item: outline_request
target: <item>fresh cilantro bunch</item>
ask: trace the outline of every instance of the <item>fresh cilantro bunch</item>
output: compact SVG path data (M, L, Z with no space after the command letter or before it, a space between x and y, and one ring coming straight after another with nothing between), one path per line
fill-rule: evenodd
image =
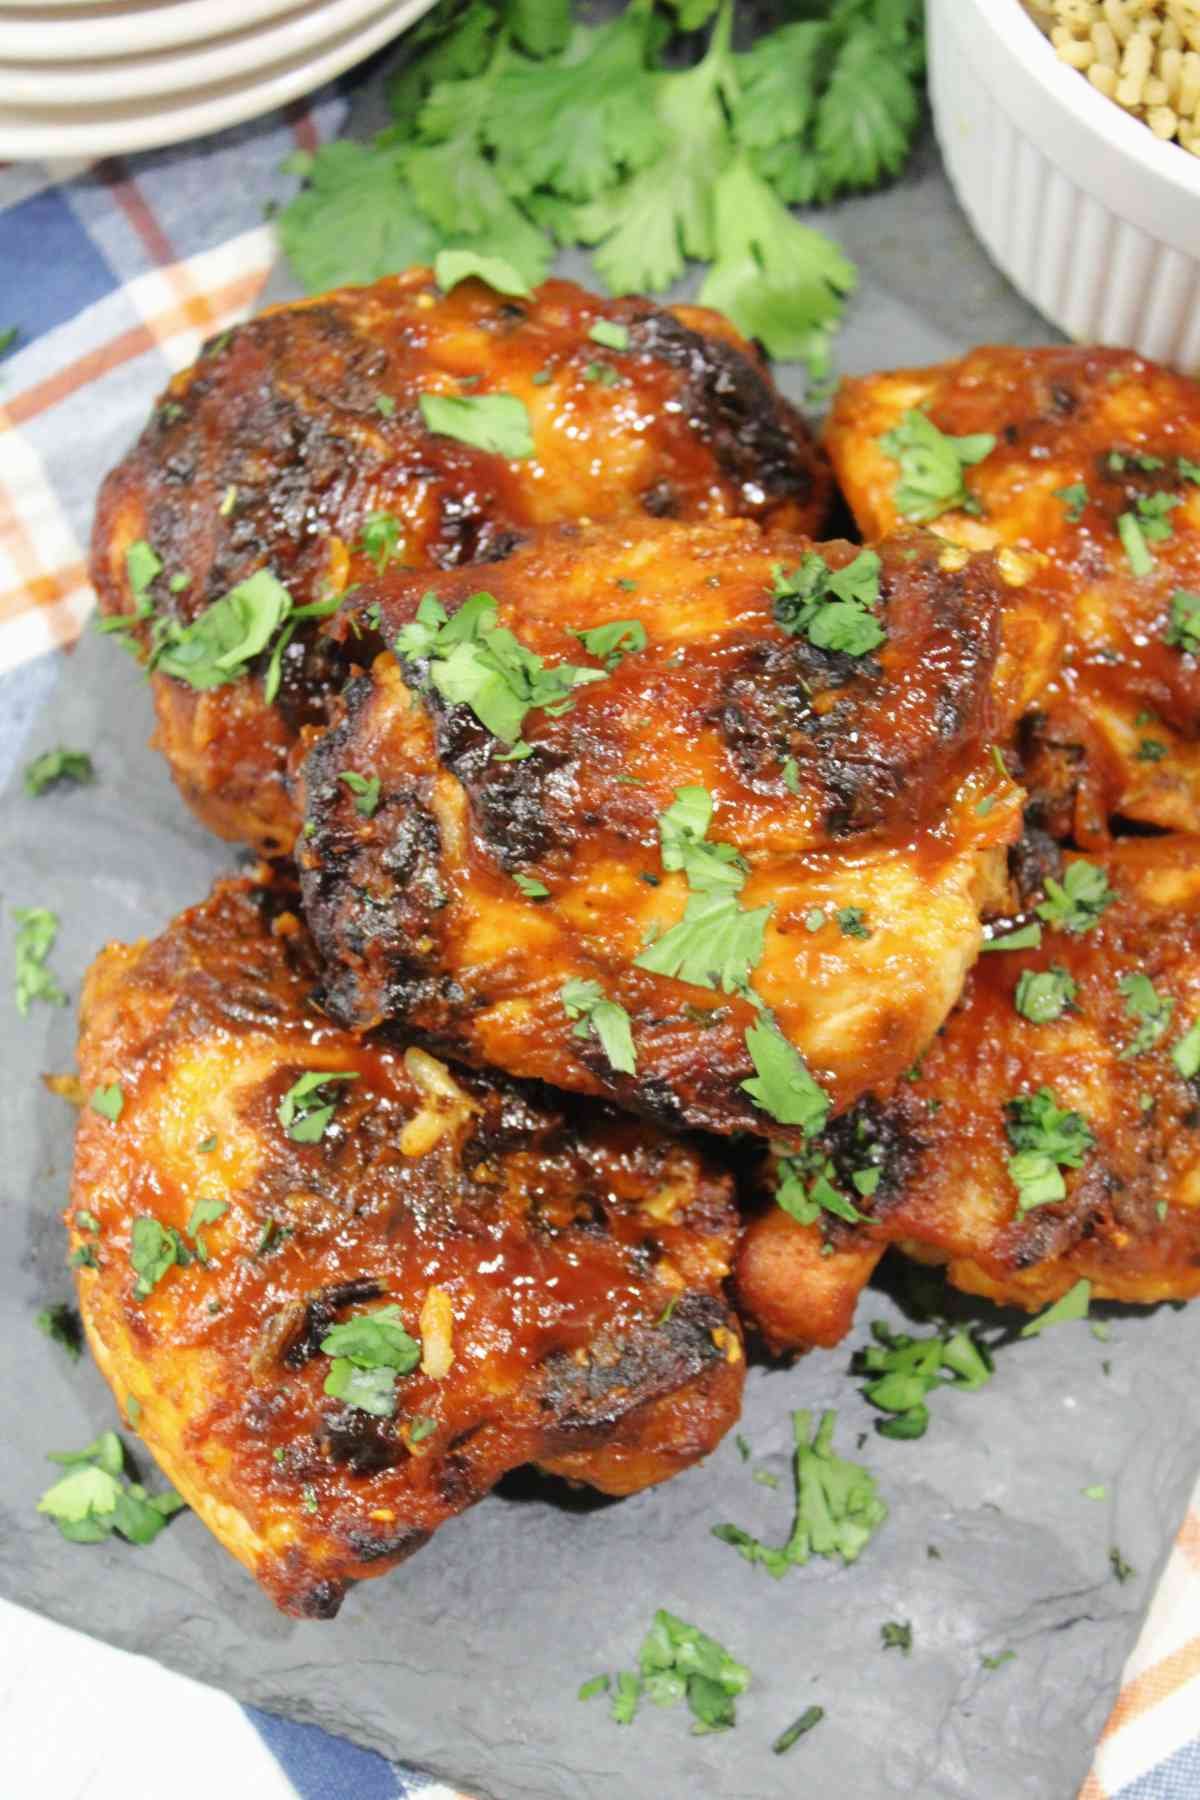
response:
M856 271L833 242L793 218L789 205L825 203L840 194L875 187L901 170L919 122L924 59L923 0L804 0L803 16L735 50L732 0L671 0L670 9L639 0L599 26L577 22L568 0L446 0L412 38L414 52L391 93L394 124L369 145L333 144L298 165L309 184L279 217L282 246L308 291L395 272L450 248L500 258L533 284L544 277L557 245L591 244L600 277L612 292L663 292L683 274L687 258L710 264L699 294L777 356L802 359L819 375ZM697 60L685 62L704 26L709 36Z

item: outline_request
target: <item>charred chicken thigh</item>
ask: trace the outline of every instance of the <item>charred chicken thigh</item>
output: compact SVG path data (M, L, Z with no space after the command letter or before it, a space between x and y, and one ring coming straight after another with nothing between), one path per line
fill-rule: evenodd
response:
M300 777L307 820L298 846L305 914L326 962L325 1003L344 1024L362 1028L391 1020L448 1055L607 1098L668 1125L799 1137L912 1063L954 1003L980 942L980 908L1003 879L1003 847L1019 828L1020 794L988 747L1011 719L996 681L1000 618L1010 592L991 555L969 556L923 532L902 533L871 550L762 533L746 522L691 526L646 523L553 531L489 570L413 578L391 574L361 590L362 613L388 648L347 689L330 730L313 738Z
M247 881L228 880L151 943L105 949L84 991L80 1053L82 1083L120 1101L81 1113L68 1222L86 1331L100 1367L163 1470L218 1538L288 1612L325 1617L336 1611L346 1586L400 1562L514 1467L527 1462L617 1495L663 1480L709 1452L737 1417L744 1374L739 1328L723 1293L737 1227L728 1177L687 1146L598 1107L584 1113L533 1088L455 1071L415 1047L350 1038L313 1007L311 950L295 915Z
M103 484L93 537L92 576L110 626L124 621L151 666L158 739L185 800L212 830L271 855L290 850L296 823L283 776L297 729L321 717L345 670L321 629L321 612L386 564L439 569L504 557L528 529L565 519L652 515L706 520L738 515L791 530L818 530L829 499L828 470L798 414L777 393L754 350L718 315L694 306L665 310L640 299L601 300L566 281L548 281L529 298L507 298L474 279L441 294L427 269L274 309L208 343L195 366L173 378L137 444Z

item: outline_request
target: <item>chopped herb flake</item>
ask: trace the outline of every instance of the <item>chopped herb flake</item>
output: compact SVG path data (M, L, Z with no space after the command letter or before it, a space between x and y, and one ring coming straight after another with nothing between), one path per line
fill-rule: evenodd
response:
M40 1001L46 1004L67 1005L67 997L45 964L57 938L59 920L56 914L44 908L12 908L12 913L18 927L14 942L15 982L15 1000L19 1012L26 1017L33 1002Z
M637 1061L629 1016L624 1007L606 996L597 981L572 977L561 988L562 1003L569 1019L576 1020L572 1033L574 1037L585 1038L595 1034L611 1066L617 1072L631 1075L636 1073Z
M964 470L980 463L994 450L997 440L991 433L954 437L942 433L922 410L906 410L899 425L879 439L882 449L899 464L899 477L893 497L900 516L916 523L929 523L952 509L978 511L978 505L964 486Z
M795 1512L791 1536L781 1547L768 1546L735 1525L714 1526L713 1535L736 1548L749 1563L760 1564L777 1580L792 1566L806 1564L812 1555L841 1559L844 1564L855 1561L887 1516L887 1508L877 1493L874 1479L865 1468L836 1456L831 1446L836 1413L825 1412L810 1445L811 1414L805 1410L793 1413Z
M1056 1302L1024 1326L1020 1334L1022 1338L1034 1337L1050 1327L1063 1323L1085 1318L1089 1307L1091 1292L1091 1282L1082 1278Z
M44 752L30 761L24 771L24 784L26 792L33 797L38 797L50 788L60 784L89 784L95 779L95 773L91 758L87 753L60 747Z
M874 551L863 550L846 566L834 571L817 551L808 552L789 576L779 564L774 568L774 618L789 635L804 634L815 647L859 657L867 654L883 644L886 635L874 611L880 600L880 559Z
M324 1091L335 1084L352 1082L358 1079L357 1072L313 1070L297 1080L282 1098L276 1110L278 1120L292 1141L302 1143L314 1143L322 1138L333 1116L339 1097L336 1091L331 1098Z
M481 451L493 453L512 461L530 459L534 454L534 443L529 415L524 403L519 397L505 394L455 395L424 393L419 396L420 409L427 429L434 434L449 437Z
M1078 935L1091 930L1116 897L1109 885L1105 870L1081 857L1069 863L1061 883L1053 877L1047 877L1045 883L1047 898L1034 908L1039 917L1051 926Z

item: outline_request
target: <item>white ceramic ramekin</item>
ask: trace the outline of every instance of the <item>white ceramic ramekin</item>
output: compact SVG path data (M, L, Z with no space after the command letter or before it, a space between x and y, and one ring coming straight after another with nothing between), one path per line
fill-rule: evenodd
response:
M1128 347L1189 372L1200 373L1200 158L1156 137L1060 59L1018 0L928 0L930 90L936 128L948 174L967 215L994 260L1028 300L1073 339Z

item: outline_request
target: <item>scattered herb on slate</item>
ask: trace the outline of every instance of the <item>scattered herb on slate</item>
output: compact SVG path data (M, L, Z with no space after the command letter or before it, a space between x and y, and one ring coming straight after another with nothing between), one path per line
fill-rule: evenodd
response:
M862 1390L869 1402L890 1417L876 1422L876 1430L883 1436L908 1440L924 1436L929 1417L926 1399L937 1388L954 1385L966 1391L976 1391L992 1378L993 1364L990 1352L965 1330L950 1330L924 1338L894 1332L882 1321L874 1321L870 1327L874 1342L855 1354L853 1362L854 1373L871 1377Z
M1109 1560L1113 1575L1119 1583L1123 1584L1136 1575L1136 1570L1125 1560L1117 1546L1112 1546L1109 1552Z
M35 1316L35 1324L39 1330L65 1350L73 1360L79 1360L82 1352L82 1327L79 1315L74 1308L65 1303L56 1303L39 1311Z
M85 752L59 747L41 753L26 765L23 778L26 792L33 797L38 797L54 786L66 784L84 785L92 782L96 776L90 755Z
M791 1536L782 1546L768 1546L738 1526L726 1523L712 1528L713 1535L736 1548L749 1563L760 1564L778 1580L790 1567L807 1563L812 1555L840 1558L845 1565L855 1560L887 1516L887 1508L877 1492L874 1478L865 1468L837 1456L831 1447L836 1413L825 1411L810 1444L811 1414L807 1411L793 1412L795 1511Z
M911 1622L887 1621L880 1627L882 1649L899 1648L906 1656L911 1653L913 1634Z
M124 1449L116 1433L108 1430L83 1450L71 1453L51 1453L49 1460L66 1466L68 1472L44 1493L36 1509L52 1518L63 1536L74 1543L96 1543L108 1538L115 1532L134 1544L149 1544L159 1534L169 1517L185 1505L181 1498L172 1491L150 1496L142 1485L126 1477Z
M734 1660L718 1641L664 1609L659 1609L641 1646L637 1672L618 1672L609 1714L619 1724L631 1724L642 1700L665 1708L685 1700L693 1718L694 1736L734 1727L736 1720L736 1697L745 1690L751 1678L749 1669ZM610 1688L608 1675L597 1675L577 1690L582 1701Z
M1007 1649L994 1655L982 1655L980 1659L981 1665L985 1670L992 1671L997 1670L1010 1661L1015 1660L1016 1654L1013 1650Z
M1077 1282L1056 1302L1025 1325L1020 1334L1022 1338L1034 1337L1049 1327L1087 1317L1091 1293L1091 1281L1085 1278Z
M12 908L12 915L18 927L14 943L15 978L15 1000L19 1012L26 1017L34 1001L57 1005L67 1005L67 997L45 964L56 940L59 923L58 916L48 909L37 907Z
M808 1708L774 1740L771 1747L774 1754L781 1755L789 1751L798 1741L815 1727L825 1716L824 1709L818 1705L813 1705Z

